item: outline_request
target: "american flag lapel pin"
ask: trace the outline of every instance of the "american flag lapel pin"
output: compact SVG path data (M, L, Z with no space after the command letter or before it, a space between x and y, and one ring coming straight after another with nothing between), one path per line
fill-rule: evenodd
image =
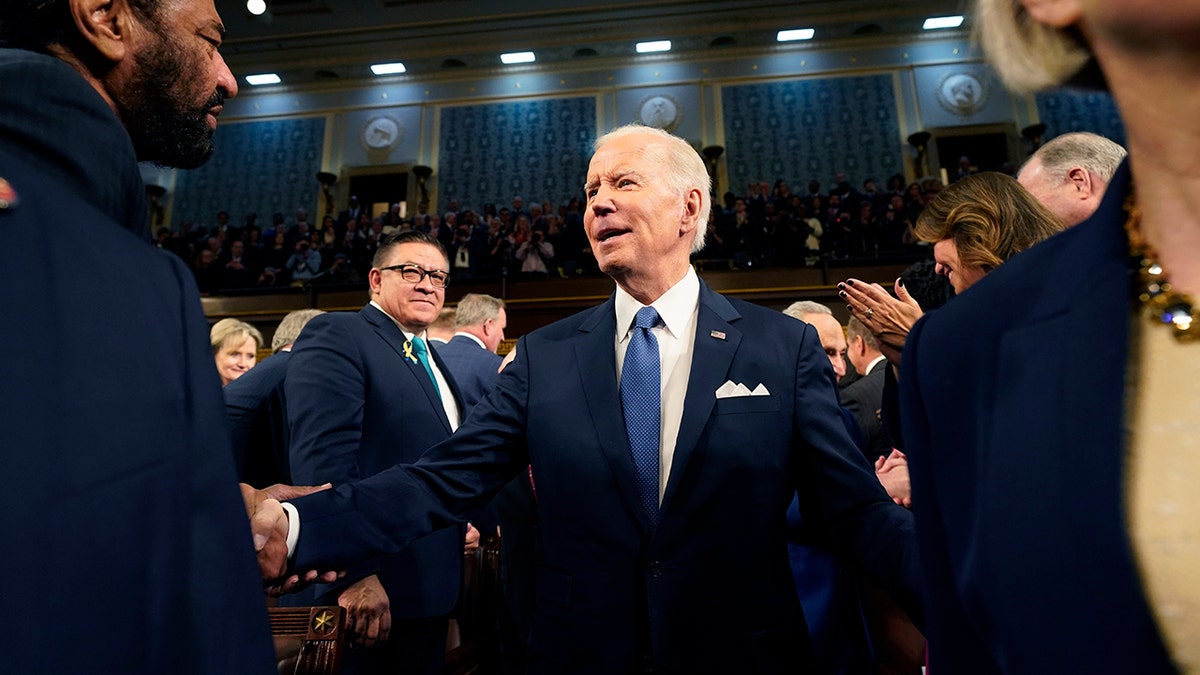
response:
M721 331L713 330L710 333L710 337L712 337L721 340L726 340L726 333Z

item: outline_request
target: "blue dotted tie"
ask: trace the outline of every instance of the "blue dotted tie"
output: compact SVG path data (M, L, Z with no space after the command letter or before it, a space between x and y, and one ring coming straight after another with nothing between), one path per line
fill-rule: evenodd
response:
M418 337L412 338L413 350L416 355L418 360L423 367L433 384L435 391L440 399L440 389L428 359L428 352L426 344L422 338Z
M636 473L638 491L651 526L657 526L659 519L659 461L660 457L661 377L660 358L657 340L650 329L659 323L659 315L653 307L645 307L637 312L624 359L620 386L621 398L628 438Z

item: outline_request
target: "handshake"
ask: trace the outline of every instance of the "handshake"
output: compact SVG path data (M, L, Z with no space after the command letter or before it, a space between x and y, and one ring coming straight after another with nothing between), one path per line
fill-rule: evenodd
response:
M312 570L288 575L288 551L287 538L289 530L288 515L281 502L330 488L330 484L312 487L303 486L273 485L260 491L244 483L240 487L250 523L253 541L264 586L268 595L276 596L299 591L313 583L329 583L343 576L345 572Z

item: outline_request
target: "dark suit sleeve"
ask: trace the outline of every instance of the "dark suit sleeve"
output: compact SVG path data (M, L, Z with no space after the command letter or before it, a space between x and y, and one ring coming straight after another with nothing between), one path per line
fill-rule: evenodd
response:
M888 497L865 458L851 440L838 407L837 389L833 373L817 339L815 330L806 325L796 364L795 435L805 446L798 464L796 480L802 506L812 502L805 495L813 495L818 506L817 520L831 533L838 548L852 555L862 569L892 597L919 626L923 620L923 608L920 590L920 578L912 516Z
M902 374L899 380L899 394L914 500L914 513L919 523L919 543L921 547L925 598L929 619L922 631L930 643L930 664L932 672L992 674L1001 672L995 663L991 661L981 636L976 633L956 589L956 575L950 563L951 558L938 493L934 488L935 458L931 454L931 428L921 392L921 336L929 320L923 319L916 324L907 339L902 361Z
M366 385L362 359L358 352L358 342L351 333L347 322L359 320L357 316L348 315L316 317L308 324L293 350L285 382L288 419L291 430L290 455L292 477L296 484L315 485L331 482L338 486L361 478L355 456L361 442Z
M372 556L396 552L411 541L440 528L464 520L467 515L483 507L510 480L529 464L525 423L528 402L529 356L521 339L516 360L505 369L493 391L475 409L464 425L449 439L432 447L415 464L398 465L359 482L341 486L293 501L300 515L300 534L293 560L296 569L337 569Z

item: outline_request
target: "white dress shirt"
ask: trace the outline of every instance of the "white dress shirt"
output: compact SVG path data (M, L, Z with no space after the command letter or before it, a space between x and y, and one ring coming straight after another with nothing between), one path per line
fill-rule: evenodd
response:
M699 280L693 268L689 267L687 275L651 304L661 317L661 324L651 329L658 343L661 369L661 393L659 499L661 503L672 466L673 456L680 428L693 355L698 311ZM619 384L626 351L637 311L644 306L618 286L615 295L616 330L615 343L617 380Z
M435 378L444 410L453 433L461 423L460 414L449 384L445 376L440 370L432 355L433 348L425 330L416 335L404 328L395 318L390 316L382 307L372 300L370 304L388 316L402 332L407 340L411 341L415 337L420 337L426 342L428 361Z

